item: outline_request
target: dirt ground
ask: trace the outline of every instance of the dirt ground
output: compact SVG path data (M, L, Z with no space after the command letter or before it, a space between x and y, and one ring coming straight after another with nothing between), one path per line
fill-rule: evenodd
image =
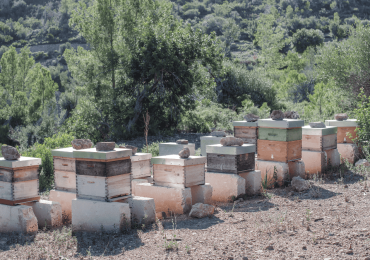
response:
M325 177L311 180L311 189L303 193L294 192L291 187L272 189L260 196L246 198L242 201L217 205L215 215L201 219L193 219L183 215L158 221L151 226L132 230L125 234L98 234L84 233L72 234L70 227L52 231L41 229L35 237L27 237L20 235L1 235L0 240L0 259L327 259L370 259L370 193L367 186L370 185L362 175L349 172L342 177L332 173L329 179Z

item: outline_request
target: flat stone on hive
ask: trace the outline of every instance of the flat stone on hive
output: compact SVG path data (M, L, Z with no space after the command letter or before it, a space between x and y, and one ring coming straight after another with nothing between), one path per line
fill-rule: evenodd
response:
M115 142L98 142L96 145L96 151L110 151L114 150L115 146Z
M243 141L242 139L233 137L225 137L221 139L221 142L220 140L221 145L226 146L242 146L244 142Z
M184 148L179 152L179 156L182 158L189 158L190 154L190 152L189 148L186 147Z
M189 148L190 152L190 155L193 156L195 155L195 143L182 144L178 144L174 142L169 142L171 143L160 143L159 146L159 156L172 155L178 155L179 152L184 148Z
M284 118L293 119L298 119L300 118L299 114L295 111L288 111L284 112Z
M188 144L188 140L182 139L180 139L175 142L178 144Z
M335 120L340 121L346 120L348 119L348 115L345 113L338 113L340 114L335 114L335 117L334 115Z
M272 120L283 120L284 118L284 113L282 111L278 110L273 110L270 116Z
M17 149L14 147L6 145L5 145L1 147L1 152L3 157L7 160L16 160L20 158L20 155Z
M312 122L308 124L310 125L309 126L312 128L326 128L326 125L322 122Z
M244 118L247 122L256 122L259 118L259 116L255 115L250 113L250 114L245 115Z
M93 143L92 144L91 140L87 139L75 139L71 142L73 149L79 150L82 149L88 149L92 147Z

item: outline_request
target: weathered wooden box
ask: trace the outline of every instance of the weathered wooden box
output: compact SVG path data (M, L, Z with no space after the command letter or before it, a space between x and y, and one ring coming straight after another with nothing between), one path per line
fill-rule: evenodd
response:
M168 143L160 143L159 146L159 156L174 155L178 155L179 152L184 148L189 148L190 152L190 155L193 156L195 155L195 143L182 144L178 144L174 142L170 142Z
M72 146L67 148L64 148L52 150L53 159L54 167L54 181L55 189L58 190L63 191L76 192L76 161L73 154L74 150Z
M325 128L312 128L309 126L306 126L302 127L302 150L315 151L323 151L337 148L337 127L335 126L328 126Z
M155 185L171 187L178 188L184 188L191 187L197 185L201 185L205 184L205 169L206 157L196 156L191 156L185 159L177 155L169 155L165 156L160 156L152 158L151 161L153 165L153 177Z
M292 141L301 140L302 138L302 129L301 127L295 128L284 128L286 129L280 128L269 128L259 127L258 139L262 140L281 141L287 142Z
M258 140L258 147L257 158L261 160L271 161L286 162L299 159L301 158L302 148L302 140L291 141L287 142L280 141Z
M233 122L234 132L234 136L241 139L247 144L255 144L257 143L258 133L258 122L237 121L236 121Z
M26 157L22 157L17 160L5 160L2 156L0 159L0 204L15 205L24 202L34 201L38 201L40 198L38 194L39 190L38 177L39 166L41 163L41 159L37 158Z
M221 144L217 145L208 145L206 149L207 151L207 172L229 173L233 174L237 174L254 170L255 168L255 156L256 146L253 144L245 144L242 146L223 146Z
M346 120L341 121L335 120L326 120L325 122L326 126L337 126L337 143L353 143L352 139L355 139L357 136L355 130L356 129L358 125L357 123L357 119L348 119ZM350 133L352 137L350 137L346 134Z
M150 177L151 175L151 162L152 154L150 153L135 153L137 154L131 156L131 168L132 178L135 179L139 178Z

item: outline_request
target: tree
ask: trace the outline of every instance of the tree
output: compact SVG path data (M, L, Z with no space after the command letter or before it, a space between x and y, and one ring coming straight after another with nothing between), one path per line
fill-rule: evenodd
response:
M71 22L91 46L90 52L81 48L76 51L67 49L64 54L73 77L86 84L81 90L89 99L99 115L99 120L93 123L93 127L97 129L104 128L110 138L125 135L132 135L138 122L142 128L142 122L138 121L144 108L150 111L155 109L158 114L158 118L152 114L152 118L156 118L163 127L168 129L177 124L181 111L195 102L191 95L195 82L199 82L199 67L205 67L210 71L217 70L221 62L222 57L215 43L215 36L204 35L199 31L195 31L189 27L185 27L171 15L172 5L165 1L137 0L98 0L91 7L81 4L79 8L73 12Z
M316 47L322 45L324 41L324 34L319 30L309 29L309 30L304 28L304 29L297 30L297 31L294 35L293 33L292 42L297 52L302 53L309 47L311 46L315 48L316 50Z

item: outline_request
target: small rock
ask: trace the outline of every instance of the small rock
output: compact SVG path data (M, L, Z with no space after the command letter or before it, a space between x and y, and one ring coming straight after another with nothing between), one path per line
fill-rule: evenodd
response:
M210 136L211 134L211 136L220 137L226 137L226 133L223 131L213 131L215 132L211 132Z
M282 111L278 110L273 110L273 111L270 116L272 119L273 120L283 120L284 118L284 113Z
M213 215L215 207L212 205L205 204L201 203L197 203L193 205L189 215L190 217L199 218L203 218L207 216Z
M300 192L304 191L309 189L310 186L308 182L302 178L298 176L297 177L293 177L291 184L292 188L297 191Z
M259 116L255 115L250 113L250 114L245 115L244 118L247 122L254 122L258 120L259 118Z
M242 146L244 142L243 141L242 139L233 137L225 137L220 140L220 144L224 146Z
M99 151L110 151L114 150L115 146L115 142L98 142L96 145L96 150Z
M309 127L314 128L326 128L326 125L322 122L312 122L308 124L311 126Z
M20 158L20 155L16 148L11 146L5 145L6 146L2 146L1 149L2 156L7 160L16 160Z
M286 111L284 114L284 118L291 119L298 119L300 118L299 114L295 111Z
M138 148L134 146L130 145L127 145L123 146L119 146L119 148L131 149L132 151L132 155L134 155L138 152L137 151Z
M274 250L274 247L272 246L268 246L267 245L266 250Z
M178 144L188 144L188 140L182 139L180 139L175 142Z
M184 148L180 151L178 155L182 158L189 158L190 154L190 152L189 148L186 147Z
M88 149L92 147L93 143L92 144L91 140L87 139L74 139L71 143L73 148L77 150L84 149Z
M339 114L335 114L335 120L341 121L346 120L348 119L348 115L345 113L341 113Z
M364 165L362 166L370 167L370 163L365 159L361 159L355 163L356 168L358 166Z

